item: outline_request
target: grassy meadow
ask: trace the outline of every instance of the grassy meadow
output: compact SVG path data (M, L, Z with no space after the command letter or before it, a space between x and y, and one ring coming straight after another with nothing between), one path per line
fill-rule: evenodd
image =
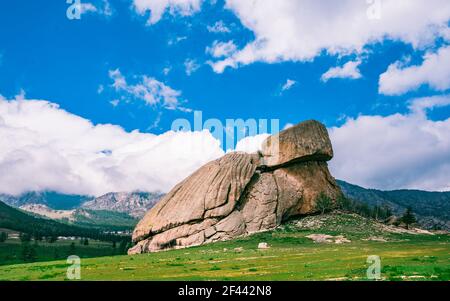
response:
M383 280L450 280L450 236L446 234L427 235L390 233L379 227L376 223L354 215L340 214L318 219L314 217L300 222L293 222L274 230L230 241L189 248L156 253L131 256L111 256L81 259L81 280L366 280L366 272L369 265L366 261L369 255L378 255L381 259L381 276ZM68 264L64 261L51 261L37 263L0 266L0 280L65 280ZM352 242L343 244L327 243L316 243L305 236L318 233L333 235L343 235ZM268 242L270 249L258 249L259 242Z

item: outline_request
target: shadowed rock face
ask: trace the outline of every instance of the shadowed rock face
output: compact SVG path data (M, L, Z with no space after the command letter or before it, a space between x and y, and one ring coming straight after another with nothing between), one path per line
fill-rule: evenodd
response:
M269 137L263 144L263 151L259 154L231 153L205 165L176 186L154 207L149 211L136 227L133 233L133 241L137 244L127 252L132 254L199 245L275 228L291 216L315 213L315 201L322 192L334 200L342 193L329 172L326 161L330 160L333 155L332 147L325 127L317 121L307 121L281 132L277 135Z

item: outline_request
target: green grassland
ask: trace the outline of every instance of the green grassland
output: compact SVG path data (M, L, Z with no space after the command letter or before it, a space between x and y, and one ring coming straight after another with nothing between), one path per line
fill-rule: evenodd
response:
M112 256L81 259L81 280L366 280L366 271L369 265L366 261L369 255L380 255L382 268L382 280L450 280L450 238L448 234L433 235L401 234L388 232L375 222L355 215L338 213L319 217L310 217L297 221L292 221L275 230L237 239L232 241L222 242L202 246L156 253L131 256ZM0 280L65 280L68 265L64 260L38 263L0 266ZM313 234L343 235L352 241L344 244L324 243L315 243L305 236ZM260 242L268 242L270 249L257 249ZM379 241L369 240L375 238Z

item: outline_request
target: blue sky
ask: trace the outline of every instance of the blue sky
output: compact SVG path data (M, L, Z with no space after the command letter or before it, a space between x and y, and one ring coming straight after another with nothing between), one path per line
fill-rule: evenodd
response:
M279 119L281 127L308 119L317 119L334 131L331 138L353 134L337 135L352 126L351 121L358 123L365 117L384 121L393 116L411 117L411 101L428 97L444 97L440 104L426 107L426 116L422 123L436 126L446 136L441 123L449 120L450 112L447 102L449 85L449 60L446 52L450 36L448 28L450 17L448 2L436 0L426 6L429 13L420 6L405 8L411 21L400 15L392 16L388 10L375 25L369 21L361 21L368 33L356 30L357 23L341 24L327 14L326 0L315 3L304 2L316 15L316 24L273 2L273 9L255 0L253 10L235 1L208 1L194 0L169 2L164 0L151 1L141 0L85 0L80 3L87 6L80 20L69 20L65 13L70 5L62 0L44 2L17 0L0 3L0 95L11 102L21 93L28 100L45 100L59 105L60 109L90 121L94 124L113 124L121 127L128 133L132 131L162 135L170 130L172 121L177 118L193 119L193 110L202 111L204 119L215 118L224 121L228 118ZM361 159L360 166L368 168L367 175L352 174L347 170L353 165L349 158L335 164L336 176L367 186L390 189L397 188L450 189L450 180L443 175L450 167L450 150L447 139L441 138L422 148L434 148L433 143L439 143L438 153L444 153L428 172L441 174L437 182L409 177L424 172L424 166L415 166L407 175L369 167ZM174 94L176 105L168 106L163 95L150 95L152 104L136 91L145 76L160 88L169 88ZM346 18L345 14L359 13L356 7L370 8L365 1L348 0L343 3L352 9L334 10L335 15ZM333 142L340 152L365 151L352 144L349 150L340 145L359 142L342 138ZM229 41L231 48L225 55L214 57L211 49ZM306 35L309 26L321 36L338 29L323 40ZM120 86L111 75L116 70L127 83ZM39 189L56 189L51 185L44 184L16 190ZM223 70L215 69L219 61L228 61L228 67ZM149 20L158 7L163 11L159 19ZM418 123L405 130L409 133L424 128ZM415 159L414 154L410 160L395 168L402 170ZM335 71L326 81L323 75L333 67ZM437 57L429 60L430 67L415 70L426 64L429 55ZM402 26L401 22L413 22L424 26ZM285 20L292 21L293 28L283 28ZM354 67L344 71L343 66L354 61ZM384 141L370 141L369 145L385 145ZM213 25L222 25L222 31L212 30ZM384 6L387 11L393 1L386 0ZM390 145L401 152L403 145ZM381 78L384 73L387 77L382 86ZM322 24L330 26L329 30L321 29ZM389 159L397 163L399 156ZM174 178L185 176L186 171Z
M2 48L3 59L0 86L3 95L14 96L24 89L28 97L52 100L64 109L98 123L108 123L119 124L128 130L139 129L146 132L151 127L158 116L158 112L162 112L161 123L153 131L161 132L169 129L173 119L179 117L190 118L190 114L156 109L137 101L113 107L109 102L118 96L108 87L111 83L107 70L119 68L123 74L129 76L147 74L182 92L182 98L187 100L186 107L203 111L204 118L279 118L281 123L293 123L312 118L317 119L329 126L339 125L343 115L354 116L361 114L384 114L405 110L407 95L399 97L386 97L378 95L378 77L393 62L413 53L410 47L397 43L389 42L371 47L375 53L361 66L362 80L336 80L325 83L320 81L321 75L339 61L335 56L320 55L312 62L285 62L274 64L255 64L236 70L227 70L222 74L217 74L205 62L211 58L204 51L213 41L233 39L243 45L252 38L252 33L245 29L234 15L220 8L219 4L212 7L206 4L206 9L194 17L179 19L167 18L152 26L145 26L146 18L133 12L128 1L114 1L114 14L108 17L95 14L83 14L80 20L69 20L66 16L67 4L63 1L54 1L43 8L41 3L25 1L13 1L0 11L1 35L5 41ZM233 26L233 32L222 34L208 32L207 26L221 20ZM201 67L190 76L186 74L184 62L192 58ZM280 95L281 88L288 78L298 82L291 90ZM187 38L171 46L171 41L178 38ZM105 92L98 95L99 85L106 87ZM172 68L167 76L163 74L164 68ZM430 95L426 89L415 95Z

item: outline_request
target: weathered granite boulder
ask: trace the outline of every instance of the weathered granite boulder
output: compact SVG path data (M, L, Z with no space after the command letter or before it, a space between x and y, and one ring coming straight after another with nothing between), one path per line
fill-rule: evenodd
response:
M329 161L333 156L332 146L325 126L315 120L310 120L298 124L269 137L264 141L262 146L263 164L272 167L295 162L304 161Z
M137 244L127 252L132 254L199 245L275 228L288 218L299 215L314 213L316 200L322 192L335 201L342 192L329 172L326 161L330 160L333 155L332 147L325 127L317 121L307 121L281 132L277 135L269 137L263 144L263 150L260 154L231 153L205 165L172 189L156 206L152 208L138 224L133 233L133 241ZM278 148L280 153L275 153Z

